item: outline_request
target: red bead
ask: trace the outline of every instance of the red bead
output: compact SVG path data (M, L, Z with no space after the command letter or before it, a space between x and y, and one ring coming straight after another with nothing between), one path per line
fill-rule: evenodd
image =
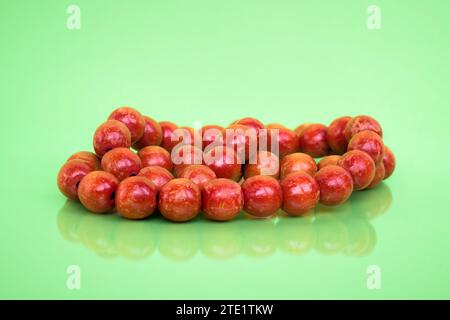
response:
M357 150L353 150L348 152L341 156L337 164L346 170L350 173L353 179L353 190L360 190L366 188L370 184L374 177L376 168L375 164L370 156L366 153L362 151Z
M385 175L385 168L383 163L380 163L378 167L376 169L374 177L370 183L367 187L367 189L371 189L375 187L382 182L383 179Z
M233 124L225 129L224 134L224 145L234 150L241 161L242 162L249 158L249 154L252 152L253 155L256 155L258 148L257 134L253 129L244 125L238 124Z
M320 157L324 156L328 153L329 147L327 141L327 126L320 124L310 124L304 128L301 132L299 136L299 145L300 151L309 155L312 157Z
M139 156L129 149L125 148L115 148L104 155L101 162L101 165L104 171L106 171L116 176L119 180L123 180L128 177L137 175L142 168L142 164Z
M235 217L239 214L243 207L243 196L241 187L238 183L228 179L214 179L205 184L202 194L203 200L203 209L205 217L212 220L224 221L233 219Z
M100 161L96 154L93 153L88 151L80 151L75 153L66 160L68 161L73 160L78 159L76 160L81 160L85 162L90 166L92 170L100 170L101 168Z
M208 152L204 154L204 161L207 166L213 170L218 178L223 178L230 179L235 181L239 181L241 177L241 163L239 163L237 156L233 149L220 146L216 146Z
M120 107L112 112L107 120L115 120L119 121L125 125L126 125L130 132L131 136L131 144L133 144L139 140L143 136L145 128L145 121L143 117L140 112L133 108L129 107Z
M250 117L246 117L235 121L233 124L237 124L244 125L253 129L257 132L261 129L264 129L264 124L255 118Z
M203 189L204 185L209 181L216 178L216 176L213 170L212 170L208 167L204 165L189 165L183 169L179 177L181 178L185 178L190 180L199 186L200 189Z
M280 174L281 180L290 173L303 171L307 173L312 176L314 176L317 170L317 166L315 160L310 156L304 153L294 153L286 156L281 160L280 167Z
M244 210L251 215L258 217L268 217L273 215L280 207L282 203L282 191L279 183L275 178L267 176L254 176L245 180L242 185L242 189L244 198Z
M178 136L177 144L190 145L194 145L195 134L195 130L191 127L185 126L181 127L180 127L174 132L176 132L176 136Z
M190 180L181 178L177 178L170 181L162 187L159 193L159 209L162 215L166 218L173 221L180 222L191 220L197 216L201 207L201 192L198 186Z
M279 173L279 158L274 154L268 151L259 151L257 154L256 159L249 159L249 163L245 164L244 175L245 179L249 178L253 176L261 175L270 176L278 179Z
M304 123L300 125L294 130L294 131L298 137L299 137L305 128L312 124L313 123Z
M100 158L107 152L115 148L121 147L130 148L131 144L131 136L130 132L126 126L122 123L116 120L108 120L101 125L97 128L94 134L93 141L93 145L96 153Z
M348 142L345 136L345 128L348 123L352 118L348 116L344 116L336 119L330 124L327 130L327 142L331 150L337 154L340 155L346 152L347 148Z
M161 128L162 132L162 141L160 146L170 152L175 145L179 143L177 140L173 141L172 140L172 135L173 131L177 129L178 127L175 123L167 121L160 121L159 124Z
M171 153L172 159L174 166L173 172L176 177L180 177L181 172L189 165L198 164L203 164L203 154L202 150L192 145L180 145L182 146L177 146L173 148Z
M155 185L147 178L140 176L126 178L120 183L117 189L115 199L117 211L124 217L128 219L143 219L151 215L154 211L157 205L156 199L157 191Z
M396 160L395 156L391 150L391 149L386 146L384 148L383 165L384 163L385 173L384 179L386 179L390 177L394 171L395 169L396 164Z
M202 127L201 131L202 135L202 147L203 151L207 147L213 143L215 144L210 147L211 149L215 146L223 145L224 137L224 128L218 125L207 125Z
M113 210L115 203L115 193L119 183L119 181L115 176L110 173L102 171L92 171L81 180L78 190L78 195L81 202L89 211L96 213L103 213Z
M363 131L354 135L349 142L348 147L348 151L355 150L359 150L365 152L371 156L377 166L383 159L384 151L384 145L382 140L379 135L372 131Z
M276 151L271 149L272 139L272 133L275 134L278 129L278 139L273 143L278 143L278 147L279 151L278 154L280 158L284 157L285 155L293 153L298 151L299 145L299 141L297 136L295 132L279 124L270 124L266 126L267 130L267 150L272 152Z
M353 136L358 133L364 131L368 130L374 132L382 138L382 129L379 123L373 118L369 116L363 115L352 118L346 125L344 133L347 141L350 141Z
M144 132L142 136L133 146L136 150L142 149L147 146L155 145L159 146L162 141L162 130L160 125L157 121L152 118L147 116L143 116L145 123Z
M337 155L331 155L322 158L317 165L317 166L319 170L329 165L337 165L337 163L341 156Z
M61 168L58 174L57 179L57 184L60 191L68 198L74 200L78 200L78 189L80 181L90 172L92 171L92 167L84 161L79 159L74 159L66 162Z
M282 210L291 215L296 216L304 214L316 206L320 196L319 187L315 179L305 172L295 172L288 175L280 181L283 194L283 199Z
M173 163L172 162L170 153L166 150L161 147L157 146L149 146L142 149L138 152L138 156L139 156L142 162L142 167L153 166L160 166L168 170L168 171L172 171L173 167Z
M320 192L320 198L319 202L325 205L332 206L338 205L344 202L351 196L353 189L353 180L351 175L346 170L341 167L334 165L329 165L319 170L315 175L315 179L319 186Z
M161 191L159 190L168 182L173 179L174 179L174 176L166 169L162 167L158 166L149 166L149 167L142 168L138 174L138 175L146 178L150 180L155 186L157 191Z

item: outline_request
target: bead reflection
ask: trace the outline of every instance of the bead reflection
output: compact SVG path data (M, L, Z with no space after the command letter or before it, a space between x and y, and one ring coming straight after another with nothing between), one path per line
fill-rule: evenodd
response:
M130 260L140 260L150 258L155 254L159 254L165 258L174 261L187 261L199 253L206 258L217 260L226 260L241 256L252 258L262 258L271 256L276 252L298 256L313 252L325 255L341 254L354 257L366 255L373 251L377 240L377 235L371 221L388 210L392 202L392 195L388 185L382 184L372 190L356 192L348 202L338 207L327 207L319 205L315 210L302 217L290 217L281 212L275 219L252 219L243 213L237 219L227 222L212 222L200 217L189 223L174 223L166 221L157 213L145 221L133 221L125 220L116 215L96 215L87 213L78 202L67 201L58 213L57 226L64 239L71 242L80 243L103 258L112 258L120 256Z
M197 253L199 245L198 229L195 222L183 223L176 223L165 221L160 226L158 247L160 254L172 260L178 261L182 261L190 259Z
M117 252L124 257L135 260L139 260L152 255L156 248L156 239L154 227L151 223L136 223L136 221L120 221L115 220L117 227L114 236L114 242Z
M251 219L241 219L239 225L242 236L242 250L244 254L250 257L265 257L270 256L277 250L276 231L276 219L263 219L259 220Z
M373 227L367 220L358 218L352 218L345 221L347 232L347 243L343 251L345 255L354 256L361 256L367 254L371 252L375 246L376 242L376 235L375 231Z
M327 214L322 214L316 215L313 225L315 235L314 248L320 253L329 255L330 254L336 254L341 252L346 246L348 237L346 225L344 223L340 213L336 214L325 213Z
M356 192L352 195L350 203L352 204L353 212L356 215L366 219L370 220L382 214L388 210L391 205L392 201L392 194L390 189L387 184L382 183L372 190L365 190Z
M206 256L213 259L218 259L225 260L237 256L241 250L242 240L240 231L237 224L231 222L229 223L212 223L209 221L202 221L200 227L200 244L201 252Z
M315 234L313 228L314 215L312 213L301 218L295 217L290 217L286 215L281 216L277 224L277 232L278 246L280 250L289 254L298 255L303 255L311 250L315 241Z

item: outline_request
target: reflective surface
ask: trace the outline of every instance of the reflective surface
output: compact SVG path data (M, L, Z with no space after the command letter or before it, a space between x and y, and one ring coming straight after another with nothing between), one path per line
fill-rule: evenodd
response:
M251 258L269 258L277 253L298 256L313 252L325 255L341 254L354 257L363 256L371 253L376 245L377 239L376 231L372 223L372 219L387 212L392 202L392 192L385 183L377 188L355 194L352 200L339 207L328 207L320 206L304 217L289 217L281 212L279 216L271 219L257 220L250 217L243 212L236 220L223 223L208 221L201 216L189 223L175 223L167 221L158 213L144 221L127 221L116 214L102 215L93 215L85 211L79 203L68 200L58 213L57 223L59 232L67 241L79 244L103 258L108 259L121 257L130 260L159 259L163 257L169 261L182 262L194 259L198 255L211 259L221 260L232 259L241 255Z
M101 0L77 0L81 13L81 30L67 30L67 1L35 1L18 0L0 2L0 137L2 148L0 184L0 298L245 298L250 299L375 298L450 298L450 249L449 160L450 42L450 1L376 0L382 12L382 30L367 30L367 8L371 3L365 0L339 1L288 0L284 1L228 0L158 1L136 0L116 2ZM280 123L292 129L305 122L331 123L337 116L367 114L378 120L383 129L383 140L397 156L397 168L392 177L374 190L355 193L347 204L335 209L319 208L307 217L254 221L242 216L229 223L214 223L201 219L185 224L172 224L157 216L143 222L125 221L114 215L96 216L67 201L57 190L56 175L63 162L76 151L92 149L92 133L116 107L130 105L158 121L169 120L181 126L215 124L226 126L241 117L254 117L265 123ZM78 266L81 272L81 290L68 290L69 266ZM373 265L380 271L381 289L370 290L367 285Z

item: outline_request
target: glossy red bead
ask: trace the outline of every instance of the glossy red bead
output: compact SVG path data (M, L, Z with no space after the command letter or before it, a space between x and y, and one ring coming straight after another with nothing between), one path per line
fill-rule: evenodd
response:
M222 179L214 179L205 184L203 190L202 195L203 209L205 217L212 220L223 221L231 220L239 214L243 207L243 195L241 187L238 183L228 179Z
M374 177L376 168L374 162L370 156L366 153L362 151L357 150L353 150L348 152L341 156L337 164L346 170L350 173L353 179L353 190L360 190L366 188L370 184Z
M241 187L242 189L244 200L244 211L255 217L269 217L275 214L277 210L281 207L283 197L281 187L279 183L275 178L268 176L254 176L245 180Z
M130 148L131 144L131 135L129 130L123 123L116 120L108 120L99 126L94 133L93 142L94 149L97 155L101 157L107 152L115 148L121 147Z
M76 160L81 160L85 162L90 166L92 170L98 170L101 168L100 161L96 154L93 153L88 151L80 151L75 153L66 160L68 161L73 160L78 159Z
M268 151L259 151L257 154L256 159L249 159L249 162L245 165L244 170L244 175L245 179L249 178L253 176L261 175L270 176L275 178L279 178L279 171L280 163L278 156Z
M181 173L187 166L197 164L203 164L203 151L199 148L192 145L180 145L182 146L177 146L172 149L171 155L172 161L174 165L173 171L175 176L179 177Z
M336 119L328 126L327 131L327 142L331 150L336 154L340 155L346 152L347 148L348 142L345 136L345 128L348 123L352 118L349 116L343 116L345 117L340 117Z
M173 132L179 127L174 123L169 121L160 121L159 124L161 128L162 132L162 140L160 146L170 152L175 145L179 143L178 140L172 141L172 136Z
M86 162L82 160L78 159L74 159L68 161L63 165L59 171L57 178L57 185L62 194L68 198L74 200L78 200L78 189L80 182L88 173L92 171L92 167Z
M318 163L317 165L318 169L319 170L324 167L330 165L337 165L337 163L341 156L339 155L329 155L331 156L326 156L321 159Z
M120 181L112 174L104 171L92 171L83 178L79 184L78 195L81 202L89 211L96 213L103 213L113 210L115 203L115 193Z
M328 154L329 148L327 140L327 127L322 124L310 124L303 129L298 137L299 137L299 151L305 153L315 158L324 156Z
M182 126L175 130L176 134L175 136L178 137L177 143L179 146L181 142L182 145L194 145L195 134L195 130L191 127L186 126Z
M293 131L295 132L297 136L300 136L304 129L308 126L312 124L313 123L304 123L300 125Z
M128 177L137 175L142 167L141 158L140 160L139 156L129 149L125 148L115 148L115 149L108 151L103 157L101 161L101 166L103 170L108 172L116 176L119 180L123 180Z
M211 149L216 146L223 145L224 139L224 129L222 126L216 125L207 125L202 127L201 131L202 143L202 149L205 150L205 147L206 148L211 145L210 149ZM214 145L210 144L214 143Z
M371 189L375 187L381 183L384 178L385 174L385 168L383 162L379 164L375 171L375 173L374 177L368 186L365 188L370 189Z
M166 169L162 167L158 166L150 166L141 169L138 174L138 176L140 176L144 177L148 179L153 183L156 188L157 191L161 191L159 190L168 182L174 178L173 174Z
M157 207L157 203L156 199L157 191L155 185L150 180L140 176L126 178L126 179L120 182L116 192L115 201L117 211L124 217L128 219L144 219L151 215Z
M241 124L232 124L224 130L224 144L225 146L233 149L242 162L249 158L250 151L255 156L258 150L258 144L256 131L251 128Z
M373 118L369 116L365 115L361 115L352 118L347 124L344 131L345 136L348 142L357 133L368 130L374 132L382 138L382 129L379 123Z
M195 165L189 165L182 170L179 176L181 178L185 178L190 180L199 186L200 189L203 189L204 185L209 181L216 178L216 175L212 169L205 165L197 165L193 164Z
M159 200L158 204L159 210L163 216L169 220L179 222L189 221L197 216L201 208L201 192L199 187L194 183L188 179L178 178L170 181L162 187L159 193Z
M351 196L353 189L353 179L351 175L346 170L339 166L333 165L329 165L319 170L314 177L319 186L320 192L320 198L319 202L325 205L331 206L335 206L345 202Z
M317 172L317 166L315 161L310 155L303 153L294 153L288 155L281 159L280 168L280 178L282 179L290 173L303 171L307 173L312 176Z
M283 195L282 210L291 215L296 216L305 214L316 206L320 196L319 186L312 176L305 172L295 172L288 175L280 181Z
M162 141L162 130L160 125L157 121L152 118L147 116L143 116L145 124L143 136L133 145L134 149L138 150L143 148L147 146L155 145L159 146Z
M280 124L270 124L266 126L267 130L267 150L272 152L276 151L271 148L272 140L272 134L275 134L278 129L278 139L275 140L274 143L278 143L278 147L279 151L278 154L280 158L285 157L283 156L299 151L299 139L294 131L287 128Z
M225 178L230 179L235 181L239 181L241 177L241 168L242 164L238 160L236 154L233 149L220 146L216 146L208 152L204 154L204 162L207 166L213 170L218 178Z
M159 146L149 146L139 150L138 155L142 162L142 167L153 166L161 166L169 171L173 171L173 165L170 153L166 150Z
M244 125L253 129L257 132L261 129L264 129L264 125L262 122L255 118L250 117L246 117L235 121L235 122L232 123L235 124Z
M112 112L107 120L116 120L121 122L126 125L130 132L131 136L131 144L133 144L139 140L143 136L145 128L145 122L144 118L140 112L133 108L129 107L120 107Z
M383 159L384 151L384 145L382 140L379 135L372 131L363 131L354 135L349 142L348 147L348 151L355 150L359 150L365 152L371 156L377 166Z
M391 149L386 146L384 146L384 150L383 163L385 170L385 174L384 179L386 179L390 177L394 171L396 166L396 159L394 154Z

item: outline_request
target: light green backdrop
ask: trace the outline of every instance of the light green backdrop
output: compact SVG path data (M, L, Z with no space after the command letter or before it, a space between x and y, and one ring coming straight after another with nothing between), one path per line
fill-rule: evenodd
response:
M0 224L0 298L376 298L450 298L450 256L449 160L450 39L450 1L364 1L239 1L95 1L0 1L0 137L2 146L0 190L1 209ZM242 218L224 225L200 220L186 224L170 224L157 217L136 224L113 216L90 216L76 204L68 202L57 192L55 180L60 165L75 151L91 148L92 133L114 108L128 104L159 120L170 120L186 126L198 121L224 125L242 116L254 116L266 123L278 121L292 128L303 122L329 122L341 115L371 114L382 123L386 142L397 155L398 167L393 177L375 190L357 193L347 204L335 210L319 208L314 217L253 222ZM371 3L381 6L382 30L368 30L366 9ZM81 290L66 289L66 267L77 264L82 271ZM81 7L81 30L66 29L67 5L74 3ZM381 290L368 290L366 268L375 264L381 269Z

